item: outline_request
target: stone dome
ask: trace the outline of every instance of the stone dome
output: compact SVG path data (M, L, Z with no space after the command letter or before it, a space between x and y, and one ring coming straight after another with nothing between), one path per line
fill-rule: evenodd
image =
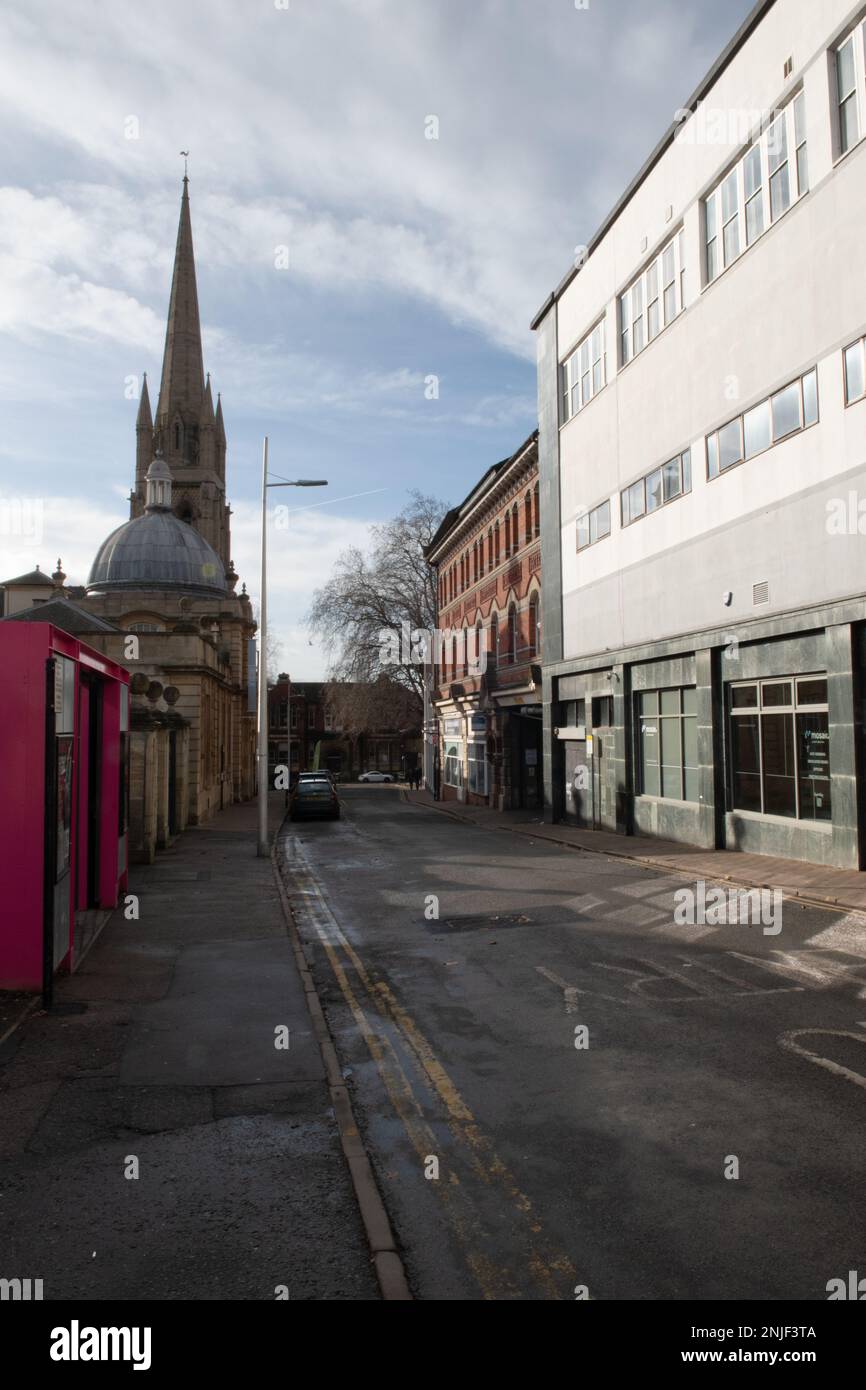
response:
M120 526L102 543L93 562L86 586L88 592L99 593L121 590L174 589L211 595L227 593L224 566L214 549L194 528L165 509L152 509Z
M119 590L172 589L205 594L226 594L228 590L224 567L217 553L195 528L175 516L171 510L172 474L159 452L150 465L146 476L147 498L145 512L117 528L102 544L93 563L86 586L89 593L101 593Z

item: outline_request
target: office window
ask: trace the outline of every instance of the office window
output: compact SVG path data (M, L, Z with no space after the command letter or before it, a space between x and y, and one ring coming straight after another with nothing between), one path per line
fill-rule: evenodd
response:
M637 710L638 760L641 794L696 802L699 798L698 775L696 689L691 687L641 692L636 696Z
M707 284L723 271L799 198L808 191L808 169L804 97L801 91L775 117L734 166L707 196L703 205L704 247L704 270Z
M590 511L582 513L577 517L577 551L581 550L610 534L611 525L610 514L610 500L608 499Z
M729 689L729 778L732 808L793 819L820 821L831 820L831 793L829 769L829 732L826 676L822 674L801 677L776 678L733 685Z
M315 727L316 715L316 711L315 706L310 706L308 710L308 728L312 729Z
M794 113L795 160L796 164L798 193L801 196L808 191L809 184L808 169L808 162L806 146L805 111L805 100L802 91L794 100Z
M772 124L767 133L767 151L769 174L770 208L771 221L774 221L786 211L791 203L791 184L788 157L787 118L783 112Z
M843 155L862 137L864 126L864 88L866 84L866 66L864 62L866 43L866 22L861 22L837 48L835 58L836 80L836 102L838 125L839 151Z
M690 449L679 455L632 484L621 492L621 519L624 527L647 514L657 510L667 503L691 491L691 470Z
M844 355L845 402L849 405L862 398L866 392L866 339L861 339L845 348Z
M804 375L708 435L706 441L707 477L713 479L729 469L817 422L818 415L817 373L814 368Z
M666 326L681 312L684 306L684 235L679 231L620 296L618 303L621 365L625 365L635 356Z
M603 318L560 366L562 425L578 412L605 386L606 370L604 335L604 321Z

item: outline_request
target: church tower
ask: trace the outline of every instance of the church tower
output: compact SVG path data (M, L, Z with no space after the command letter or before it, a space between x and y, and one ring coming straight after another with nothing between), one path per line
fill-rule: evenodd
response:
M141 516L146 506L146 474L156 452L161 452L173 477L173 512L194 527L219 555L228 576L234 577L230 554L230 510L226 502L225 485L226 439L220 398L214 406L209 374L205 380L191 223L188 178L184 176L160 387L155 418L152 414L146 376L141 394L136 429L137 440L135 489L131 496L130 517Z

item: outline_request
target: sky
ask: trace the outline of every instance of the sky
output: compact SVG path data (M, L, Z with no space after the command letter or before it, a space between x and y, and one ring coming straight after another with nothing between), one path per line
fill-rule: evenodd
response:
M235 566L258 601L261 443L267 433L273 473L328 479L327 490L273 493L274 503L292 505L289 528L269 532L269 613L282 668L299 681L324 676L328 654L303 622L314 589L325 582L341 549L369 544L369 526L399 512L415 488L451 504L460 501L492 463L513 453L535 427L534 313L570 266L752 5L747 0L342 0L63 0L0 1L0 580L62 560L69 583L84 583L99 542L126 518L134 470L137 393L145 370L156 402L186 149L206 367L222 397L228 441L227 477Z

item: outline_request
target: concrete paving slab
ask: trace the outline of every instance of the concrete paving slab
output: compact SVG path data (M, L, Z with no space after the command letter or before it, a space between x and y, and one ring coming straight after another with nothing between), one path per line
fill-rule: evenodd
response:
M180 952L169 994L137 1017L121 1064L120 1077L124 1085L161 1084L209 1086L278 1083L289 1079L324 1080L324 1069L309 1027L309 1017L288 940L222 943L191 946ZM275 1029L281 1025L289 1028L289 1048L275 1047Z

